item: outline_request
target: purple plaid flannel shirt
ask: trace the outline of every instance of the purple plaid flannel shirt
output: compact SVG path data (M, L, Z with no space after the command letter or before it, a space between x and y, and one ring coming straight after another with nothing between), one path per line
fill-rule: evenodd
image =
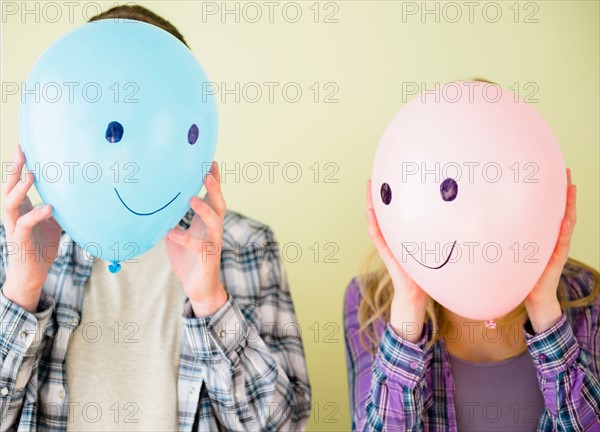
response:
M344 310L346 350L349 374L352 430L457 432L457 421L453 395L454 387L448 354L443 339L439 338L430 349L425 348L432 333L431 323L426 323L420 341L411 343L398 336L388 323L379 322L377 326L381 341L376 354L372 354L360 344L358 313L360 290L357 280L353 279L347 289ZM544 332L534 334L529 320L523 325L528 349L537 370L537 378L545 400L545 407L537 426L537 431L600 431L600 296L592 304L584 307L569 308L563 312L558 322ZM592 273L569 261L565 267L561 277L566 286L569 299L577 299L590 294L594 284Z

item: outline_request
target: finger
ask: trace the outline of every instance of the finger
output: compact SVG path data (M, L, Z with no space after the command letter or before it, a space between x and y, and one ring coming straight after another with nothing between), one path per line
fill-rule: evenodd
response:
M203 239L193 235L187 230L182 230L178 228L174 228L168 232L168 240L169 240L197 254L217 254L220 250L219 242Z
M19 181L17 185L15 185L5 197L5 206L9 208L14 208L18 209L20 205L23 201L34 182L34 178L32 173L29 172L25 174L23 181Z
M568 185L567 196L567 200L565 213L565 217L569 219L570 223L570 227L571 231L573 230L576 222L576 196L577 190L576 185Z
M372 201L371 184L371 180L367 180L367 205L366 216L368 224L368 232L370 237L374 243L380 254L384 253L387 255L389 249L382 235L378 224L373 205Z
M186 230L181 229L177 227L172 229L168 232L166 240L172 241L174 243L180 245L184 247L192 250L195 252L197 247L201 251L201 244L199 247L198 242L199 238L193 236Z
M164 240L165 243L167 247L178 246L179 246L179 243L176 243L176 242L171 234L171 231L176 230L182 231L178 228L174 228L174 229L169 231L163 240ZM176 234L173 235L176 236Z
M402 278L405 282L412 280L398 261L389 247L385 239L384 238L377 220L372 200L371 183L370 178L367 182L367 209L366 214L368 225L369 235L373 242L386 268L391 272L399 272L393 275L393 276Z
M366 214L369 226L369 235L373 242L377 251L385 266L392 275L393 279L407 281L412 280L403 267L398 261L385 240L378 225L374 211L372 209L368 209Z
M214 160L211 166L210 172L215 178L220 185L221 182L221 178L219 169L218 165L219 164L215 161Z
M547 265L547 268L554 273L559 270L553 270L555 267L562 272L562 267L568 258L570 246L576 220L576 185L569 184L567 191L567 200L564 219L561 222L560 230L558 238L550 260Z
M389 248L382 235L379 227L373 209L367 209L366 214L368 225L368 232L369 236L373 242L378 252L384 259L390 256L390 252Z
M548 273L555 276L557 274L561 272L564 265L568 258L570 247L570 243L572 231L570 228L570 222L568 218L563 218L560 229L560 234L550 259L547 265L544 273Z
M53 216L51 216L48 218L48 222L54 226L55 228L59 230L59 232L62 232L62 228L60 225Z
M372 193L371 188L371 186L372 182L370 178L367 182L367 209L373 209Z
M225 216L226 205L224 197L222 193L220 184L215 176L211 174L206 177L205 181L205 185L207 192L207 196L204 198L215 211L217 215L221 218Z
M51 205L44 205L35 208L18 218L15 228L14 233L15 237L20 240L25 240L31 233L35 225L36 225L41 221L51 216Z
M193 197L190 201L190 205L194 212L199 216L206 226L208 232L214 236L220 237L220 234L222 230L222 220L213 209L210 205L197 197Z
M556 254L562 259L562 257L568 255L570 244L576 221L576 185L569 184L567 192L567 199L565 215L561 223L560 233L555 250Z
M18 145L14 155L13 160L9 165L11 168L11 172L6 174L6 180L3 185L2 192L3 196L6 197L19 181L21 177L21 173L24 165L25 158L23 153L21 150L20 145Z
M392 264L395 259L381 232L374 209L372 201L371 184L371 180L368 180L367 185L367 205L366 216L368 224L368 233L382 259L386 265Z
M12 230L15 228L16 221L21 217L20 207L27 195L27 194L33 183L33 173L26 173L24 181L20 182L9 191L4 200L4 211L7 227Z
M215 179L219 187L220 187L220 175L218 169L218 167L215 161L213 161L210 168L208 173L206 174L204 179L204 183L206 183L207 179L211 178Z

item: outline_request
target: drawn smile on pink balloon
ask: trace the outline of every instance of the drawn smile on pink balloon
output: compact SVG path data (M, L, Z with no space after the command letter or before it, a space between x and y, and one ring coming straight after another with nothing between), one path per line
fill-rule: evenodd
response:
M408 251L404 245L403 243L403 247L406 251L416 262L420 264L424 267L431 269L439 269L445 266L449 261L452 255L452 253L456 244L455 240L448 255L448 256L444 262L444 263L436 267L429 266L422 263L414 257L414 255Z
M446 178L440 185L440 194L443 201L448 202L454 201L458 193L458 183L452 178ZM449 261L452 255L452 253L456 245L456 240L455 240L446 260L440 265L436 267L429 266L422 263L414 257L414 256L402 243L402 246L407 253L418 263L424 267L431 269L439 269L445 266ZM392 198L392 191L390 185L387 183L383 183L380 190L380 193L382 201L385 205L390 205Z
M131 212L139 216L148 216L156 213L164 209L169 205L179 196L181 192L177 193L168 203L158 209L151 212L145 213L137 212L133 210L124 202L116 188L114 188L115 192L116 192L117 196L123 205Z

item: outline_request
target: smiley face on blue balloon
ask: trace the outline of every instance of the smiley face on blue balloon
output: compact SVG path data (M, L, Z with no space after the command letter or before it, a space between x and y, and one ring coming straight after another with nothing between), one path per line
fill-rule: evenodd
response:
M140 255L155 245L179 222L189 208L189 199L199 193L214 156L217 132L217 117L214 97L206 90L209 82L201 66L187 47L168 32L146 23L129 20L102 20L87 24L65 35L46 50L34 66L23 89L19 121L20 138L28 169L33 172L37 189L44 202L53 205L53 217L75 241L91 254L116 264Z

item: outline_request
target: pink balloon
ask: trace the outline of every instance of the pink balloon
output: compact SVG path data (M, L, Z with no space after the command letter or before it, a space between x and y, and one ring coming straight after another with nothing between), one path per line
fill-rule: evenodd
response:
M382 136L373 165L372 190L375 212L383 235L396 258L407 272L431 297L451 311L473 320L493 320L514 309L530 292L545 268L557 241L566 203L566 170L559 146L549 127L535 110L510 91L497 86L480 82L461 82L446 84L414 98L394 117Z

